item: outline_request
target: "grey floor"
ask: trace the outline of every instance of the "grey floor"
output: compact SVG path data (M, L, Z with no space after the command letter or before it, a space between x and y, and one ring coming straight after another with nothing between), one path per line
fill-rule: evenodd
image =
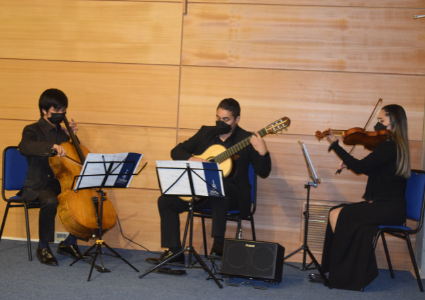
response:
M207 274L201 269L187 269L188 275L178 277L152 273L141 279L137 278L139 274L119 259L103 256L104 266L113 272L109 273L93 272L91 281L87 281L90 265L83 262L78 262L72 266L68 266L73 260L56 254L60 266L51 267L40 264L35 256L36 243L33 243L33 261L28 261L26 243L21 241L2 240L0 244L0 299L53 299L57 300L72 299L213 299L221 298L232 299L343 299L372 299L376 300L403 299L415 299L419 297L425 297L425 293L420 293L416 281L410 273L405 271L396 271L396 279L391 279L388 270L381 270L378 278L362 292L349 291L330 289L320 284L312 283L308 281L307 273L284 265L282 284L278 285L271 285L268 290L257 290L246 284L236 287L224 285L221 290L212 280L206 281ZM116 249L116 251L142 272L152 266L144 262L146 258L153 255L145 251ZM267 286L262 282L253 281L257 286ZM50 247L55 252L58 244L54 244ZM241 283L242 279L233 279L232 282Z

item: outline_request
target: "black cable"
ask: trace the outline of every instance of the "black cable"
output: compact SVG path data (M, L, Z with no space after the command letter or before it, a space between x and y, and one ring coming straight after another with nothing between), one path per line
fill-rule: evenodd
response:
M159 252L155 252L151 251L145 247L124 236L121 225L118 215L117 214L117 219L119 227L122 237L134 244L135 244L144 249L150 253L156 254Z

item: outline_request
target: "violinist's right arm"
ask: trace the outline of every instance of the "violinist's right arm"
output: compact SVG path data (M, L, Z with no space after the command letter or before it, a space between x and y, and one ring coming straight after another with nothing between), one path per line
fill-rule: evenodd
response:
M332 143L329 149L334 151L344 163L348 168L357 174L364 174L368 175L369 171L370 171L383 164L385 164L389 161L396 160L397 154L396 144L392 141L386 141L379 144L377 148L371 153L362 159L356 159L346 151L339 144L337 140L336 142Z

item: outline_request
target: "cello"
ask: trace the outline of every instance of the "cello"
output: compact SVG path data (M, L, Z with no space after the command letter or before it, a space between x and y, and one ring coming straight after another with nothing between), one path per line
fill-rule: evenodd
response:
M68 156L62 157L54 156L49 158L49 164L54 173L56 178L60 181L61 189L61 193L58 197L57 215L62 225L67 231L76 236L85 239L98 236L100 224L97 212L100 211L101 203L98 199L103 199L103 205L102 224L101 228L103 233L114 227L116 220L116 212L111 202L108 198L105 193L100 194L95 188L75 191L72 188L75 176L79 175L89 150L80 144L72 129L70 128L68 120L64 116L64 122L71 141L65 142L61 144Z

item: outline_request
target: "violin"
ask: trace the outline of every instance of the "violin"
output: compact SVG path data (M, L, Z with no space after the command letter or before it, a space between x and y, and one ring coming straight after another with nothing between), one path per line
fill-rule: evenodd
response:
M387 140L391 135L391 131L389 130L367 131L359 127L355 127L347 130L337 130L331 129L321 132L316 130L315 136L320 139L330 134L331 130L334 134L338 134L342 135L343 142L344 144L353 146L358 145L363 145L367 149L372 151L381 143Z
M391 135L391 131L387 130L371 131L370 132L366 131L370 123L377 111L379 106L382 105L383 100L380 98L377 103L364 128L356 127L352 128L348 130L334 130L330 129L326 131L321 132L317 130L315 135L320 139L330 134L331 131L336 134L342 134L343 138L343 142L348 145L353 145L353 146L349 153L351 155L355 149L357 145L363 145L366 149L373 150L382 142L388 139ZM336 174L340 174L344 165L336 171Z
M99 219L102 220L102 231L105 232L114 227L116 220L116 212L111 202L105 193L99 193L94 189L85 189L77 191L72 190L72 186L74 181L75 176L80 175L82 167L89 150L80 144L77 138L70 127L68 121L65 116L64 122L69 134L71 141L60 144L65 150L68 156L62 157L55 156L49 158L49 163L56 177L60 181L61 187L61 193L58 197L58 206L57 210L59 219L64 228L69 232L74 235L81 238L89 238L99 235ZM101 210L101 199L103 202L103 211L102 218L99 218L98 214Z

